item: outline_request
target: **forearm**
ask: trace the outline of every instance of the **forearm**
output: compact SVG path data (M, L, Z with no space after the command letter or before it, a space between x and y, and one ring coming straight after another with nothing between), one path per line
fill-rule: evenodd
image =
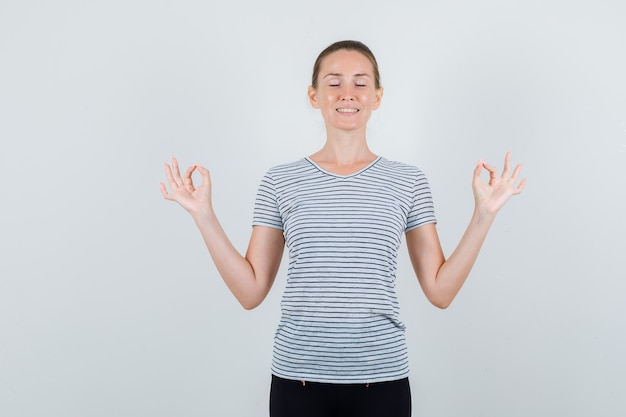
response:
M224 232L212 208L210 175L208 169L196 164L188 168L183 179L176 159L172 157L172 166L165 164L165 172L171 190L171 194L164 183L160 183L161 193L165 199L177 202L191 214L200 232L218 271L228 287L244 308L251 309L259 305L268 293L278 270L284 248L284 237L281 230L264 227L254 227L245 258L236 250ZM194 187L192 176L197 169L203 178L199 186Z
M221 226L212 208L208 207L200 211L191 214L200 232L211 257L219 273L227 286L244 308L252 308L260 303L259 297L263 298L262 291L259 287L253 267L247 259L234 247Z
M519 185L514 187L522 165L517 165L511 175L510 170L511 151L506 154L503 173L499 177L495 168L481 161L477 165L474 171L472 187L474 192L475 208L469 224L457 247L446 261L441 247L436 229L433 224L421 226L412 230L407 233L407 241L410 258L419 281L429 301L434 305L441 308L448 307L460 290L471 270L475 262L484 241L496 215L510 197L520 193L525 186L526 180L521 180ZM489 172L489 182L486 184L481 181L481 173L484 169Z
M460 290L468 276L477 258L483 243L495 218L495 214L475 209L469 224L457 247L445 262L440 266L435 279L431 302L437 306L443 308L449 306Z

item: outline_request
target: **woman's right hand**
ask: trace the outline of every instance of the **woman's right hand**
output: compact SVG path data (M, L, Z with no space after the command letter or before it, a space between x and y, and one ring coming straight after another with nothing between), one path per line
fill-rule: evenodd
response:
M170 192L164 183L159 184L165 200L176 201L191 214L199 229L209 252L220 274L231 291L244 308L251 309L259 305L267 295L274 281L281 262L285 242L282 230L266 226L254 226L245 258L240 254L227 237L212 209L211 196L211 185L209 171L205 168L196 164L188 168L183 178L181 176L177 160L172 158L171 166L165 163L165 171ZM196 188L193 183L192 174L197 170L201 174L201 182Z
M175 157L172 157L171 168L169 164L165 163L165 171L171 194L165 184L161 182L160 187L163 197L170 201L175 201L192 214L196 213L203 209L211 208L211 183L208 169L196 164L189 167L185 173L184 178L181 176L178 163ZM193 183L192 174L196 169L201 175L201 182L196 188Z

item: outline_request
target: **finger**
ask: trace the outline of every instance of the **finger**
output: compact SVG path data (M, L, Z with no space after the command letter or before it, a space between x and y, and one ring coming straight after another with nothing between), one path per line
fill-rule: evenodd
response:
M184 180L184 184L187 189L191 192L195 189L193 184L192 175L195 170L197 166L198 165L193 165L189 167L185 173Z
M165 199L170 200L172 199L171 195L169 194L165 185L163 182L160 182L160 189L162 194Z
M475 186L480 184L481 180L481 175L484 165L483 161L482 160L477 163L477 164L474 170L473 175L473 183Z
M525 178L521 180L520 183L513 193L515 195L520 194L524 188L527 182L527 179Z
M497 172L497 168L495 166L487 164L488 163L482 162L482 166L488 171L489 171L490 174L495 173Z
M497 180L497 169L496 167L483 162L483 166L489 173L489 183L492 184L493 184L493 182Z
M210 186L211 182L210 179L210 173L208 169L200 165L197 165L198 170L201 175L202 179L201 184L205 184Z
M178 162L175 157L172 156L172 169L173 177L175 181L178 186L184 186L184 183L182 178L181 178L179 166Z
M514 182L515 182L521 170L523 165L520 162L515 168L511 177L511 181Z
M165 163L164 166L165 171L167 180L168 180L168 183L172 189L173 191L178 185L174 178L171 167L170 168L169 164Z
M503 170L502 174L502 178L507 178L509 174L510 170L510 162L512 155L512 151L510 150L506 153L505 157Z

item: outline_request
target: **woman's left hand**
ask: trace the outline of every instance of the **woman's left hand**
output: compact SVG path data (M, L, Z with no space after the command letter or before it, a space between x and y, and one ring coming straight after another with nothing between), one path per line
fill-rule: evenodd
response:
M511 174L510 163L512 152L508 151L505 157L504 168L501 176L498 176L497 168L480 161L474 171L472 186L475 200L476 208L486 210L488 213L495 214L499 211L510 197L521 193L526 183L526 179L522 179L516 187L515 184L522 166L518 164ZM481 173L484 168L488 171L490 177L488 183L481 182Z

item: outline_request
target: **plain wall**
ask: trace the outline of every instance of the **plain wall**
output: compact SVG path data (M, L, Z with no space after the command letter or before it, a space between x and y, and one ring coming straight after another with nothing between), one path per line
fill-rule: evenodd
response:
M267 300L256 310L244 312L218 276L189 214L161 197L158 184L164 178L163 163L175 154L184 166L199 162L211 169L216 210L233 243L244 252L249 238L253 199L262 174L270 167L314 153L325 141L320 113L310 108L306 96L313 60L326 45L340 39L358 39L371 46L379 61L386 93L369 126L370 147L380 155L419 166L428 175L435 200L440 237L447 255L454 249L472 213L471 174L479 158L501 167L505 152L512 148L514 162L523 162L528 184L522 195L512 199L499 215L465 286L449 310L439 311L425 300L402 247L397 284L410 349L414 416L626 416L625 258L626 248L626 4L622 1L427 1L297 2L288 0L215 2L197 1L0 1L0 415L4 417L207 416L267 416L272 341L285 279L284 265Z

